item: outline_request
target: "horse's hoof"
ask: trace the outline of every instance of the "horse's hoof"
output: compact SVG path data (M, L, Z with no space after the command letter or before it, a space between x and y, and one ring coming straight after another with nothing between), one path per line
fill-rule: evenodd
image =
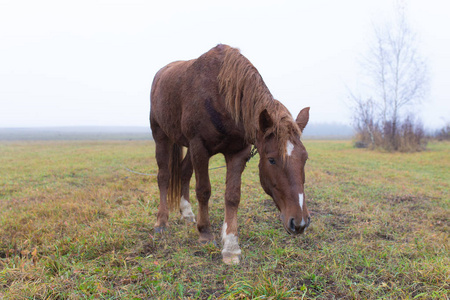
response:
M217 245L214 238L214 235L210 233L200 233L199 240L200 243L202 244L215 243L213 244Z
M183 216L184 219L187 224L196 223L196 220L194 215L190 216Z
M216 241L214 240L210 241L212 240L199 240L200 244L202 245L206 245L210 244L218 248L218 245Z
M224 253L222 253L223 261L226 265L238 265L240 262L240 254Z
M167 229L165 226L161 226L159 227L155 227L154 229L154 233L156 234L160 234L164 233Z

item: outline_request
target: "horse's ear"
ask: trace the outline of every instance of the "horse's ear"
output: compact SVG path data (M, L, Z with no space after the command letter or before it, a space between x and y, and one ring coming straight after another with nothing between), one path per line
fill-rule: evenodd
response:
M301 131L303 132L303 130L306 126L308 122L309 118L309 113L310 107L306 107L301 110L297 117L296 122L298 125Z
M266 133L268 129L272 127L273 125L273 121L266 109L265 109L260 113L259 120L259 127L262 133Z

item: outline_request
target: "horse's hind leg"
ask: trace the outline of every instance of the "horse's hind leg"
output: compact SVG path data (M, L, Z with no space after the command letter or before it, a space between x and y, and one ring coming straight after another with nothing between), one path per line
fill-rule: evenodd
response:
M158 174L157 178L160 195L160 202L157 215L157 219L154 230L155 230L155 233L160 233L165 230L168 225L169 209L168 211L167 197L169 181L169 156L171 144L170 140L159 127L159 126L152 124L152 133L155 141L156 153L156 158L158 166Z
M192 176L193 172L193 168L191 160L189 148L186 155L182 162L182 167L181 190L181 194L182 196L180 200L180 212L184 219L190 222L195 222L195 216L193 212L192 213L192 208L189 199L189 188L190 180Z
M193 167L195 171L196 187L196 194L198 201L198 213L197 226L199 233L199 240L201 243L205 243L213 241L214 237L211 231L208 206L209 200L211 193L211 186L208 172L209 154L207 150L200 139L194 139L196 140L191 140L189 148Z

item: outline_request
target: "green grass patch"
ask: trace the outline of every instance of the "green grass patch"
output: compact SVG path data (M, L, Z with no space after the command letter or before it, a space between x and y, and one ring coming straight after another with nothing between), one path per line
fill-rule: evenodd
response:
M312 216L312 223L305 235L292 238L288 236L280 223L275 205L260 187L256 156L248 165L243 175L242 198L238 216L242 260L239 266L227 266L222 263L220 247L199 244L195 226L186 224L177 216L171 215L169 231L156 237L153 231L159 198L156 177L130 173L127 168L143 173L157 173L153 142L146 141L89 141L3 142L0 146L0 299L298 299L448 299L450 286L449 224L450 143L430 143L426 152L404 154L376 152L353 148L350 141L306 141L309 157L306 172L306 200ZM212 225L219 245L224 208L225 169L210 170L212 189L210 212ZM224 165L223 156L212 157L210 167ZM190 193L195 213L197 206L192 179Z

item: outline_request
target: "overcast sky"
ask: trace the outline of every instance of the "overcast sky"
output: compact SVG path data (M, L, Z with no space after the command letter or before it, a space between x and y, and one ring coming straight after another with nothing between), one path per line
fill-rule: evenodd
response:
M335 122L350 124L350 112L346 102L347 87L357 87L361 71L359 61L368 47L373 24L382 23L393 12L393 0L363 1L359 0L325 1L249 1L243 0L211 1L141 1L127 0L107 1L89 0L67 1L46 1L0 0L0 127L77 126L148 126L149 102L149 91L154 74L170 61L196 58L219 43L225 43L238 48L258 69L275 98L284 103L295 117L301 108L311 106L310 123ZM446 0L412 0L408 2L408 19L420 42L419 50L426 59L430 70L430 92L422 105L416 110L427 128L438 128L450 121L450 2Z

